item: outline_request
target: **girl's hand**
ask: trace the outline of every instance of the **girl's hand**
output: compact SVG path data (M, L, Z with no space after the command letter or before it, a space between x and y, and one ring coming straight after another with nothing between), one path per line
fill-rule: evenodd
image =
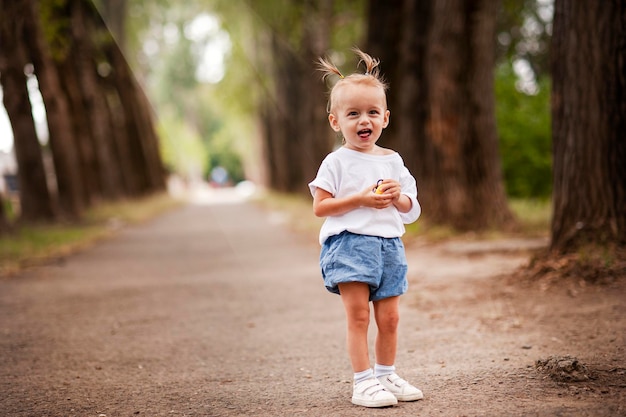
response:
M393 205L401 212L405 213L410 211L412 207L412 202L409 197L401 193L401 186L399 182L391 179L386 179L378 182L374 193L370 193L383 198L375 200L375 205L369 207L381 208L385 208L391 205Z
M401 186L399 182L395 180L391 179L383 179L385 180L379 181L376 193L379 194L388 195L392 197L392 202L397 202L401 195Z
M361 192L362 206L380 209L388 207L397 202L400 197L400 185L397 181L391 180L382 180Z

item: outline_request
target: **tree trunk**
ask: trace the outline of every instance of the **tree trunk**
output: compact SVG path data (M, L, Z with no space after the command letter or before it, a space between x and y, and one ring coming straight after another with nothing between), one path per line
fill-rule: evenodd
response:
M407 3L412 3L412 0L392 0L385 2L370 0L367 7L367 33L364 51L374 57L380 60L380 70L390 87L387 93L387 104L390 111L390 124L383 132L378 144L398 151L402 155L408 155L401 145L402 140L399 131L406 120L400 113L399 101L411 93L405 94L400 84L402 77L403 65L399 62L403 59L400 50L405 32L404 27L403 15Z
M33 61L38 78L40 89L45 105L49 132L50 136L49 141L52 152L58 189L59 205L63 215L71 219L79 218L84 207L82 193L82 176L80 172L78 154L76 150L76 139L74 135L69 104L61 84L50 46L45 37L44 24L51 25L58 23L58 16L47 15L48 22L40 22L41 13L39 7L45 5L34 0L27 0L28 7L24 14L28 25L27 31L32 36L26 36L31 57Z
M313 63L317 61L318 57L325 55L329 48L332 16L334 0L324 0L316 2L306 2L304 8L304 31L302 45L302 57L303 67L301 83L300 106L300 121L296 129L296 135L301 139L300 160L303 179L305 183L315 178L317 171L322 160L333 148L334 136L328 125L326 109L326 102L325 87L318 77L310 76L313 72ZM300 184L293 184L294 191L309 194L308 188Z
M12 230L11 224L9 222L7 218L4 200L1 193L0 195L0 237L3 235L10 233Z
M66 95L72 116L71 120L74 132L77 138L81 138L77 142L77 150L80 167L80 171L82 174L82 196L84 205L89 206L95 202L93 201L101 196L101 188L98 178L98 165L96 161L92 135L92 127L90 123L79 82L78 70L73 58L67 58L58 63L57 66L63 90Z
M288 44L277 33L272 33L271 38L273 78L274 87L273 93L268 99L274 101L266 104L265 122L266 130L264 138L268 155L268 169L271 189L286 192L293 191L292 184L305 181L300 170L301 158L296 153L298 137L298 115L300 104L300 87L302 66Z
M26 36L23 17L26 13L24 3L11 0L0 0L0 9L4 10L0 18L0 71L3 90L3 102L11 122L14 139L14 146L18 167L18 178L20 190L21 219L25 221L51 221L54 216L53 205L46 181L41 149L36 132L24 72L24 68L27 62L22 42L23 37Z
M428 202L428 216L439 223L447 223L461 230L480 229L504 226L513 219L506 202L499 157L497 134L495 122L494 72L496 3L490 0L476 0L463 2L440 0L435 3L429 55L426 56L429 64L429 96L430 112L426 127L429 139L423 159L430 165L422 186L424 200Z
M403 157L406 165L415 177L422 178L426 175L425 161L421 161L426 139L425 125L428 112L428 97L427 68L425 56L432 11L431 2L412 0L394 0L391 4L375 1L369 1L368 22L367 52L381 60L381 70L390 86L388 93L388 107L391 113L390 125L385 129L379 142L381 146L389 147L399 152Z
M111 182L110 187L117 197L123 189L136 195L158 191L165 189L165 173L161 160L157 135L155 129L152 108L143 90L135 78L117 42L111 37L101 16L92 4L86 5L81 2L88 33L100 33L99 41L85 44L85 48L93 50L90 77L83 80L97 93L91 97L93 105L99 109L96 116L101 127L97 140L98 155L101 166L102 181L108 176ZM104 73L97 79L94 66L96 58L110 70Z
M304 184L314 178L322 160L333 148L333 137L326 118L326 101L324 85L315 73L315 63L317 58L327 53L330 40L330 27L334 0L324 0L319 2L307 2L301 6L294 8L293 12L298 14L299 23L296 30L292 27L280 29L274 28L268 36L269 40L265 46L270 51L271 61L260 66L270 68L272 84L269 94L265 96L266 104L262 106L261 114L266 167L270 187L279 191L304 193L308 192ZM293 38L298 41L290 42ZM256 41L263 42L262 38Z
M112 84L119 98L120 108L114 110L121 111L126 135L129 140L128 147L132 162L130 168L131 183L139 194L149 193L165 189L165 174L160 157L158 146L158 138L155 131L152 110L148 101L128 65L121 51L114 41L107 43L106 54L113 70L110 76Z
M500 165L495 119L494 76L496 2L484 0L421 2L417 0L393 0L392 4L369 1L367 51L381 60L381 69L390 86L388 105L391 113L390 124L383 134L380 143L399 152L418 181L420 197L424 202L424 217L435 223L450 225L460 230L479 229L502 226L513 219L506 202Z
M554 178L553 200L554 208L551 232L551 248L559 252L572 252L582 245L589 243L601 245L609 243L626 244L626 141L624 137L626 130L626 51L623 46L626 35L626 6L622 0L608 0L603 2L556 0L555 7L552 53L552 68L553 88L552 95Z
M132 73L127 61L123 57L122 52L118 46L119 56L123 60L125 68L132 84L135 95L135 106L138 118L137 122L142 133L141 138L142 148L148 163L148 174L150 182L150 192L157 192L165 189L166 172L161 158L159 146L159 139L155 127L154 111L150 102L144 90Z
M110 74L109 76L100 80L101 87L105 93L107 100L107 110L111 122L113 145L113 150L118 161L122 183L122 188L124 196L132 196L141 194L141 183L138 175L135 174L136 168L133 163L133 144L127 129L127 123L120 98L113 86Z
M72 38L73 40L72 59L78 72L78 86L82 95L82 100L89 125L91 128L88 136L82 138L81 142L87 142L93 150L94 157L93 162L96 168L98 190L106 199L114 199L120 196L123 189L118 161L114 157L112 148L113 136L105 95L98 80L97 66L98 52L100 45L93 43L108 35L106 27L93 17L97 12L92 4L87 4L82 0L72 0L70 4Z

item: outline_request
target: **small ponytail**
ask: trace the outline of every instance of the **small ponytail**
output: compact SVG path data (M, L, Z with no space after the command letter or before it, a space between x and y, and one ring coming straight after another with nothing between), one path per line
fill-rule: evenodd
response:
M329 60L324 58L320 57L318 61L318 69L323 73L322 80L326 80L329 76L336 75L341 79L345 78L338 68Z
M329 101L327 106L327 110L330 114L334 107L335 97L337 88L347 84L357 83L370 85L381 88L385 92L388 86L380 74L379 65L381 61L362 51L357 46L351 49L359 58L358 67L363 63L365 67L365 73L354 73L344 76L338 68L327 58L320 57L317 62L317 69L322 72L322 80L326 81L328 77L336 76L340 79L331 87Z
M353 47L352 50L360 59L359 63L357 64L357 68L363 62L366 70L365 75L371 75L377 79L379 79L379 69L378 67L380 63L379 59L374 58L368 54L362 51L357 47Z

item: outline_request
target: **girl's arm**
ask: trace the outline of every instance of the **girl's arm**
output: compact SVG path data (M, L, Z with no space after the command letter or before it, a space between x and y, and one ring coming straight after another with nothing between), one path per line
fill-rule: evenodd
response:
M413 204L411 200L408 196L404 194L400 194L398 200L394 201L394 205L398 210L398 211L402 213L406 213L410 211L412 208Z
M376 194L371 191L377 185L374 184L358 193L345 197L339 198L335 198L332 194L325 190L318 187L315 191L313 206L314 214L318 217L338 216L361 207L370 207L380 209L385 208L393 204L393 194Z

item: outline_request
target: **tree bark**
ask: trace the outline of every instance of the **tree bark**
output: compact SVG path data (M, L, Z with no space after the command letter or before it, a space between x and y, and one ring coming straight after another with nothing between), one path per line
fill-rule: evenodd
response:
M496 3L489 0L475 0L463 2L440 0L435 3L430 46L427 57L429 65L428 73L430 111L426 127L428 141L424 158L429 164L422 188L424 199L429 202L430 216L438 223L447 223L460 230L482 229L504 226L513 219L507 205L498 151L498 142L495 121L494 72Z
M464 1L438 0L431 2L422 2L415 0L393 0L392 5L371 0L369 4L368 52L381 59L381 69L390 85L388 103L391 114L390 125L384 132L380 143L397 151L402 155L408 168L417 178L421 198L424 202L424 217L435 223L450 225L460 230L483 229L509 224L512 219L506 200L500 165L495 117L494 75L496 3L489 0L468 0Z
M100 21L94 17L97 13L92 4L87 4L82 0L71 0L70 6L72 41L73 39L72 60L78 73L78 82L76 86L80 91L87 121L90 127L89 132L81 141L91 147L94 156L91 161L94 165L97 176L95 182L98 187L94 190L108 200L118 198L123 190L118 161L114 158L112 146L113 142L113 134L105 95L98 80L97 65L99 45L93 43L109 34L103 24L97 25Z
M302 60L303 66L300 97L301 101L300 118L295 133L302 141L300 153L300 159L303 181L305 183L315 178L319 166L324 157L332 150L334 142L334 136L328 126L325 89L319 77L310 76L313 72L313 63L317 61L318 57L325 55L329 49L332 17L334 0L324 0L316 2L306 2L304 8L304 31L302 45ZM292 185L295 191L309 194L308 187L302 187L302 183ZM308 126L303 130L301 126Z
M83 203L86 207L91 205L102 195L101 188L98 178L98 165L96 161L95 153L92 136L92 129L84 102L79 80L78 71L73 58L68 58L57 63L57 68L60 75L60 79L64 92L66 95L72 116L71 120L74 132L77 138L81 138L77 142L77 150L82 178L81 184L82 186L81 195L83 199Z
M387 104L390 111L390 122L379 140L379 145L396 150L402 155L409 155L403 148L401 143L403 139L399 132L406 120L405 115L401 114L399 103L402 97L408 96L411 92L406 93L400 88L400 81L403 77L403 70L401 48L406 31L403 16L408 3L413 3L413 0L392 0L385 2L370 0L367 7L367 31L364 51L380 60L380 70L390 88L387 93ZM418 51L411 51L412 55Z
M155 130L154 111L142 87L132 71L122 49L125 43L124 29L126 0L109 0L108 16L113 18L111 29L116 38L111 37L104 20L94 7L83 7L90 29L105 34L98 44L90 45L97 49L110 67L112 72L100 78L100 89L96 80L92 79L95 91L99 91L99 96L95 98L101 111L99 116L103 119L104 137L108 136L106 142L101 142L102 152L100 158L102 164L107 166L109 179L114 185L113 189L119 194L119 184L123 183L125 190L134 190L135 195L165 190L165 172L159 149L159 139ZM102 86L108 91L108 95L103 91Z
M262 139L267 157L265 159L270 187L279 191L288 192L309 193L304 184L314 178L322 160L333 148L333 136L327 122L325 89L320 77L316 77L315 64L317 58L327 53L330 40L330 32L334 0L324 0L319 2L307 2L299 7L294 7L293 12L298 14L299 24L296 28L274 28L269 35L268 48L271 52L271 61L261 66L270 68L272 85L261 112L263 131ZM264 38L256 41L263 42Z
M111 74L112 81L121 106L118 110L123 112L124 127L129 142L129 146L132 162L132 183L137 185L136 190L140 195L165 189L165 172L160 157L158 146L158 138L156 134L152 112L149 102L134 76L119 47L112 41L107 44L106 53L113 70Z
M426 50L432 14L431 2L412 0L393 0L392 4L370 0L368 13L367 52L381 60L381 70L390 88L388 92L388 107L391 113L390 125L385 129L379 142L381 146L389 147L399 152L403 157L407 167L417 178L423 178L427 172L425 163L420 156L425 154L426 133L424 128L428 111L428 94Z
M553 199L554 208L551 232L551 249L560 252L572 252L582 245L616 243L622 246L626 244L626 143L624 136L626 129L626 51L624 47L626 36L626 4L620 0L608 0L603 2L556 0L554 22L552 52L552 68L553 88L552 95L554 178Z
M58 192L59 204L62 214L70 219L78 219L84 208L82 192L83 188L75 137L71 120L70 109L67 98L62 88L56 65L42 25L55 23L57 16L48 15L49 22L40 22L41 13L39 7L51 5L32 0L25 0L27 5L24 15L28 25L27 29L30 36L25 37L38 79L41 93L45 104L49 132L50 136L49 141L53 156Z
M134 172L137 168L133 162L134 149L130 134L127 127L131 122L127 122L122 103L113 82L111 74L99 81L107 99L107 110L111 122L113 145L113 150L119 165L123 194L126 196L131 196L138 195L142 193L141 181L140 176Z
M271 33L271 40L273 82L274 86L273 93L268 99L268 103L265 107L264 124L266 128L264 137L268 158L268 169L270 185L275 190L285 192L293 191L293 184L305 182L300 169L301 159L295 151L298 139L298 114L301 110L300 95L300 87L302 66L288 44L277 33Z
M26 54L23 48L22 39L26 34L23 21L26 12L24 3L10 0L0 0L0 9L4 10L0 18L0 79L3 89L3 102L11 122L14 139L14 146L18 167L18 177L20 192L21 220L29 222L38 221L51 221L54 217L53 205L47 184L42 156L42 151L37 136L27 89L24 68L27 63Z

